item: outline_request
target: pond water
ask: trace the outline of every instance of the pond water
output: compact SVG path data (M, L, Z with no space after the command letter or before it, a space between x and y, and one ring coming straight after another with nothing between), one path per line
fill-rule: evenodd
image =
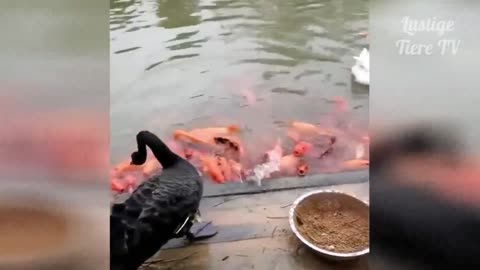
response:
M351 117L366 128L368 124L368 88L353 83L350 69L354 62L353 56L359 54L362 48L367 46L367 40L357 34L368 29L368 1L335 0L331 1L288 0L282 1L264 0L260 1L246 0L209 1L203 0L118 0L111 1L110 16L111 72L110 76L111 148L111 162L117 162L128 157L135 146L135 135L141 129L148 129L163 137L168 136L175 129L236 123L251 131L275 131L291 120L318 121L320 117L332 111L333 105L324 99L342 95L354 108ZM242 96L246 91L254 95L255 104L247 106Z

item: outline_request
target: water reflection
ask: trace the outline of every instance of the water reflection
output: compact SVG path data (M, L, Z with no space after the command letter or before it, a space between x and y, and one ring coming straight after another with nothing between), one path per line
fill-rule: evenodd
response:
M120 1L110 0L110 21L111 31L118 30L123 28L132 21L129 21L137 17L134 6L137 3L134 1Z
M159 0L111 1L111 108L112 156L124 156L136 131L141 128L153 128L161 133L168 132L178 124L187 126L234 121L248 123L248 127L253 130L276 128L276 123L293 119L314 120L331 109L332 104L325 104L323 98L335 95L344 96L360 109L354 111L359 118L366 119L368 114L368 90L352 83L349 69L353 62L353 58L367 43L355 33L365 31L368 25L368 2L339 0L324 1L302 0L277 1L227 0ZM258 102L254 107L246 106L240 94L246 89L254 91Z
M172 28L176 28L190 26L199 24L200 20L200 15L194 15L198 8L198 0L158 0L157 15L160 18L165 18L160 22L159 26L169 29Z

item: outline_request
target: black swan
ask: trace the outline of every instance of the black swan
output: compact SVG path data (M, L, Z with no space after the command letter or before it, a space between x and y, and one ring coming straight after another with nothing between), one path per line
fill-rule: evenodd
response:
M155 135L148 131L141 131L136 136L138 150L131 155L131 164L142 165L147 159L147 145L151 149L154 155L163 167L162 173L153 176L142 184L122 203L113 204L110 217L110 270L136 270L149 258L171 239L187 236L189 240L210 237L216 234L215 229L208 225L211 223L198 224L203 230L199 233L192 232L195 218L199 212L198 210L203 191L203 182L198 172L190 163L173 152Z

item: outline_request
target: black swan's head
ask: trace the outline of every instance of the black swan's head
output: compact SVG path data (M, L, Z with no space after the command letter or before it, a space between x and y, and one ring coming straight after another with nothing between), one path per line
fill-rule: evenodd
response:
M147 155L145 154L143 155L138 151L131 153L131 163L129 164L136 165L141 165L145 163Z
M147 152L146 145L150 148L152 152L164 169L170 167L174 165L178 162L182 160L180 157L170 150L168 146L159 138L156 135L149 131L144 130L139 132L136 137L138 150L131 154L131 164L136 165L140 165L144 164L147 158Z

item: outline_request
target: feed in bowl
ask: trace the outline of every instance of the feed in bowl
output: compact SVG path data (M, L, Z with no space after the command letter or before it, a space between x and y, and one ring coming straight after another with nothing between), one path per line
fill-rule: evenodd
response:
M368 206L360 200L345 194L334 192L319 192L306 197L300 201L294 210L294 223L297 230L309 243L320 249L338 253L350 253L363 251L369 247L369 227Z

